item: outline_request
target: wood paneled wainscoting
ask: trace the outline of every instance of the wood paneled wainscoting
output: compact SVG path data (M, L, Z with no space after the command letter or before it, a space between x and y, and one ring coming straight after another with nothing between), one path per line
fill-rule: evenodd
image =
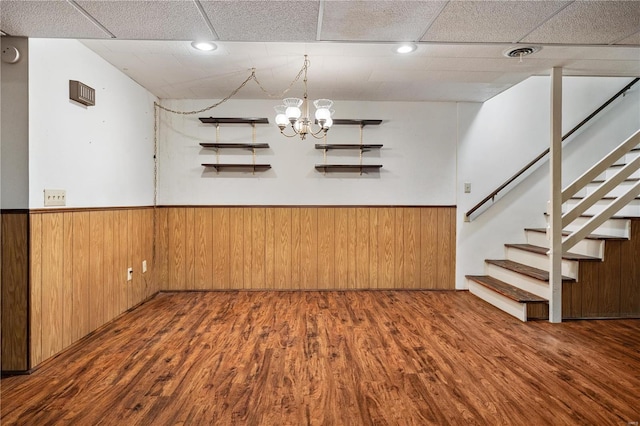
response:
M28 268L28 223L29 215L27 210L3 210L1 214L1 245L0 249L2 254L1 271L1 298L2 302L1 335L1 351L2 371L23 371L28 369Z
M175 207L157 208L158 277L163 290L272 289L303 290L328 289L455 289L456 207Z
M113 319L126 310L138 304L158 291L157 279L153 277L154 264L153 251L154 209L146 207L124 208L32 210L19 219L3 214L3 267L3 303L12 303L11 295L26 316L2 323L2 371L23 371L31 369ZM20 225L28 229L28 255L26 246L12 236L11 229L19 229ZM7 286L9 282L20 282L20 292L13 291ZM25 271L6 267L20 263L24 258ZM128 267L133 267L132 281L127 280ZM142 260L147 261L147 273L142 273Z

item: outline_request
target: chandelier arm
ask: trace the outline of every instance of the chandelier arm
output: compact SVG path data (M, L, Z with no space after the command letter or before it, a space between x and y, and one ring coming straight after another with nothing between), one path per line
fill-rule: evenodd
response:
M324 133L320 136L316 136L325 130L321 128L320 130L314 133L312 132L308 132L316 139L324 139L325 136L327 131L324 131Z
M291 138L295 137L299 135L299 133L297 133L294 129L294 134L290 135L288 135L283 131L285 130L282 130L280 131L282 135L286 137Z

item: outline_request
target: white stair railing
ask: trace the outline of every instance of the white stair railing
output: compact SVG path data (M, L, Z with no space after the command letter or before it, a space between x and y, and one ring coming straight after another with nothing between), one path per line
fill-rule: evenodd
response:
M617 197L605 208L573 232L564 238L562 244L562 251L566 252L609 219L640 194L640 181L623 194ZM594 192L583 199L570 210L562 215L562 227L565 228L581 215L634 173L640 169L640 155L626 165L617 173L600 185ZM640 129L600 161L562 191L562 201L565 202L574 196L588 184L603 173L618 160L640 144Z

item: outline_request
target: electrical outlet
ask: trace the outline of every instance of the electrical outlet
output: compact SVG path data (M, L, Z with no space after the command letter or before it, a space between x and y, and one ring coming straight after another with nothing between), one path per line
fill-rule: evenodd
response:
M133 267L132 269L131 267L127 269L127 281L131 281L133 277Z
M144 260L142 262L142 273L146 273L147 271L147 262L148 261Z
M44 189L44 206L66 206L66 190L62 190Z
M464 192L467 193L471 193L471 183L467 183L469 182L465 183L464 184Z

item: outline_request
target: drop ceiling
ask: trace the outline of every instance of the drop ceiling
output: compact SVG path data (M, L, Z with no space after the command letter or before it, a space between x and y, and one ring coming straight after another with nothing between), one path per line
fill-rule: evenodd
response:
M302 66L304 54L310 55L309 96L346 100L437 101L484 101L532 75L546 75L553 66L563 67L565 75L640 76L640 1L328 1L124 1L76 0L24 1L2 0L0 10L0 29L8 35L38 38L79 38L85 45L160 98L223 98L248 77L254 68L263 88L251 81L235 97L263 99L280 96ZM527 45L541 46L539 53L523 58L507 58L503 54L506 50ZM209 53L194 50L189 43L194 40L214 40L219 48ZM392 48L402 41L415 42L419 47L412 54L400 56ZM298 82L289 94L301 96L302 87Z

